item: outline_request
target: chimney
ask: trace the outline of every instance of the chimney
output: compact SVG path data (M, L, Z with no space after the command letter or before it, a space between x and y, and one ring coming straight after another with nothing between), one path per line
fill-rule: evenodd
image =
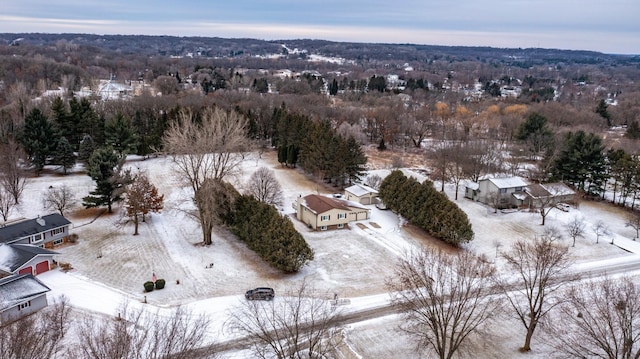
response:
M45 220L43 219L39 216L38 217L36 220L37 223L41 226L45 226Z

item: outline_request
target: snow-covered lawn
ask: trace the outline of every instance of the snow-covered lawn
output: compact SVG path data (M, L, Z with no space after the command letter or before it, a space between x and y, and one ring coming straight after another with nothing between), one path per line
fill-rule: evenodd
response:
M101 210L83 210L79 204L93 187L92 179L80 172L66 176L50 173L29 180L20 205L11 217L32 217L49 213L43 208L42 197L50 188L65 185L72 188L78 199L77 208L66 216L74 223L71 232L79 235L79 242L58 248L58 262L69 262L74 269L66 273L56 270L38 277L53 289L51 296L65 294L76 307L113 316L123 301L159 308L188 305L198 312L206 312L212 315L212 340L221 340L226 311L241 301L245 290L258 286L269 286L281 293L306 279L329 300L335 292L342 298L351 298L350 309L387 301L385 279L390 274L398 258L412 248L427 245L446 246L417 229L403 224L394 213L371 207L371 218L344 230L313 232L295 219L291 205L298 196L313 193L331 193L339 190L316 185L297 169L284 168L277 164L274 152L268 152L260 158L249 157L243 162L242 173L230 180L237 188L261 165L274 171L283 189L284 201L281 211L291 216L293 222L315 252L315 259L297 274L286 275L270 268L225 229L216 229L212 246L202 246L199 226L183 212L190 206L191 191L179 182L169 158L131 159L127 163L135 170L145 171L151 181L165 197L165 209L159 214L152 214L140 227L140 235L134 237L132 225L121 226L120 206L114 207L114 214L108 214ZM476 238L464 247L501 265L498 253L507 250L514 241L540 235L544 229L554 227L565 237L564 243L572 245L563 228L576 215L586 222L584 238L579 238L570 250L577 262L585 265L594 260L614 260L635 258L640 251L640 242L631 241L636 231L625 226L624 211L601 203L585 202L568 212L552 209L543 228L539 214L530 212L496 213L488 206L462 198L462 189L457 204L469 215ZM396 329L398 316L390 316L345 327L348 348L361 357L419 357ZM516 321L510 329L498 328L494 339L499 345L476 344L490 357L516 356L516 349L525 335ZM602 219L614 234L616 245L609 245L610 238L601 238L597 245L591 225ZM167 281L165 289L144 294L143 283L151 279L153 273ZM420 173L406 170L407 174L422 180ZM384 176L390 170L378 169L371 172ZM453 186L447 185L446 192L453 199Z

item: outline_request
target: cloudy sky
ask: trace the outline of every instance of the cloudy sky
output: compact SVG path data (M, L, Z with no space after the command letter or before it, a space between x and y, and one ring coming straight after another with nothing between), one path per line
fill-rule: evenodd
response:
M26 32L159 35L241 37L270 40L307 38L339 41L507 47L535 47L586 50L623 54L640 54L640 0L384 0L174 0L0 0L0 32Z

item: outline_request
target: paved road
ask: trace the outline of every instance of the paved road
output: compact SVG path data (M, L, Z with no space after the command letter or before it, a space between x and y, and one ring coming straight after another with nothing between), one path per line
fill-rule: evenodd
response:
M633 274L640 271L640 255L634 255L618 259L610 260L594 261L575 265L573 271L567 274L564 278L566 280L575 280L577 274L582 279L593 279L606 276L627 275ZM359 310L347 310L338 316L337 321L337 326L342 326L372 319L400 313L400 308L390 303L381 304L381 305ZM219 353L248 349L255 339L247 337L233 339L198 349L199 353ZM496 288L490 292L496 294L502 292L500 288Z

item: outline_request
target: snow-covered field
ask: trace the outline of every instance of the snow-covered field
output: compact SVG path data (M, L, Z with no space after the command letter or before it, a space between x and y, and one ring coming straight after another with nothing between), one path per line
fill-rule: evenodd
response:
M188 207L191 195L172 170L171 159L163 157L144 160L132 158L127 163L135 170L145 171L153 183L165 197L165 209L159 214L152 214L140 227L140 235L134 237L132 225L120 226L121 216L117 205L112 215L102 211L81 209L81 199L94 187L91 179L82 172L66 176L50 173L29 179L21 203L11 218L32 217L49 213L43 208L42 197L49 188L64 185L72 188L77 197L77 207L66 216L73 222L72 232L79 235L78 243L58 248L58 262L69 262L74 269L66 273L56 269L38 277L52 289L51 296L66 294L73 307L114 316L122 302L161 309L183 305L211 316L211 341L228 338L223 329L227 311L242 301L244 291L257 286L271 286L279 293L296 286L305 278L329 299L336 293L342 298L350 298L352 303L343 309L351 310L383 303L388 299L384 282L399 257L412 247L443 244L412 227L404 225L391 211L382 211L372 206L371 219L344 230L312 232L294 218L292 204L298 196L314 193L330 193L338 190L316 185L297 169L282 168L275 162L275 153L269 151L260 158L249 157L243 162L242 173L230 180L237 188L260 166L273 169L283 189L285 201L280 211L291 215L293 222L315 252L315 260L294 275L285 275L269 267L224 229L215 230L213 246L202 246L199 226L182 211ZM564 242L571 246L571 239L564 234L564 225L577 215L586 221L585 238L578 238L570 251L583 268L598 260L636 260L640 245L632 240L636 231L625 226L624 211L601 203L585 202L567 212L553 209L542 227L540 214L527 212L495 213L490 207L462 198L462 189L457 204L469 215L476 239L464 247L501 265L498 253L507 249L515 240L539 235L544 228L554 227L565 237ZM345 357L360 358L382 357L393 358L414 358L421 357L397 328L398 316L388 316L345 327ZM470 347L474 357L493 358L516 357L545 357L550 355L533 343L534 353L520 354L516 351L524 339L524 329L514 319L502 318L491 337ZM616 245L609 245L611 238L601 238L597 245L591 225L602 219L613 232ZM166 289L144 294L143 283L151 279L153 273L167 281ZM379 168L370 171L384 177L390 170ZM453 186L445 186L449 197L453 198ZM422 179L419 173L405 170L407 174Z

